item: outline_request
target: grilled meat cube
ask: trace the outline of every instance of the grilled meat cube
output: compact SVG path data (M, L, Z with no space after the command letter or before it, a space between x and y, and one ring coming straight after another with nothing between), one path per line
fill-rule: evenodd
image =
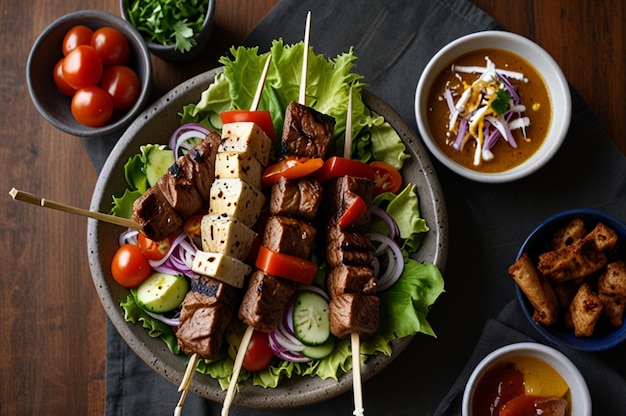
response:
M357 333L364 337L372 335L378 331L379 323L379 313L380 299L378 296L349 293L345 293L337 297L332 298L330 305L330 322L331 332L337 337L342 339L346 338L352 333Z
M167 172L157 181L156 185L161 191L170 204L180 215L185 220L200 210L203 204L203 200L200 195L196 187L193 177L188 177L178 161L169 168Z
M316 179L310 178L303 178L295 180L288 180L282 177L278 183L272 186L269 207L270 213L274 215L285 215L297 217L309 220L314 219L320 207L322 199L322 188L320 183Z
M220 302L226 304L233 304L233 303L237 296L237 291L231 286L211 277L205 276L201 276L191 280L191 291L204 295L209 299L208 303L211 304Z
M330 142L333 136L335 124L335 119L332 117L319 112L311 108L295 102L291 102L286 109L284 124L281 140L281 153L301 157L317 157L326 158Z
M364 266L352 266L340 265L330 270L327 279L327 288L332 299L345 293L368 294L376 295L377 289L377 281L374 275L372 268Z
M176 334L180 350L189 355L195 353L206 359L214 359L219 353L223 342L225 331L231 321L234 311L230 305L220 302L214 302L213 298L198 292L189 291L184 299L180 317L180 324Z
M183 225L183 221L179 215L170 204L157 186L149 189L134 202L132 220L141 225L146 236L155 241L160 241L165 239Z
M291 217L281 216L270 216L265 225L265 229L262 244L267 248L272 251L290 255L302 258L309 258L313 245L316 233L316 229L310 224L305 221Z
M357 196L361 197L368 205L371 204L374 192L374 182L368 179L351 176L343 176L328 181L324 188L324 214L330 218L338 219L354 202ZM371 219L371 215L369 209L367 212L354 222L351 226L362 232L366 232L369 228Z
M209 191L215 177L215 164L218 147L221 142L221 137L217 132L210 131L206 138L200 141L186 154L186 158L193 163L191 164L193 168L190 172L196 187L202 199L207 201L209 197Z
M353 265L370 266L375 257L373 248L369 234L365 233L359 232L351 228L347 229L341 229L335 222L328 225L326 238L327 244L326 255L327 261L332 269L341 265Z
M297 284L292 281L273 276L257 270L252 275L248 284L247 290L241 303L238 315L241 320L247 325L252 326L259 331L269 332L273 331L278 325L291 298L296 290Z

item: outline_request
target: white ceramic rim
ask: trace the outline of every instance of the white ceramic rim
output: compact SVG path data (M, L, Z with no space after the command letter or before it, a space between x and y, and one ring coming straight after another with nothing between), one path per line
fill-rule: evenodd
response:
M570 389L572 401L572 416L591 416L592 412L591 398L586 381L580 371L570 359L559 351L546 345L532 342L521 342L502 347L495 350L482 359L473 371L464 389L462 405L462 416L473 416L470 407L473 398L474 388L477 382L494 363L500 362L509 357L524 355L539 358L553 367L567 382Z
M557 62L541 47L527 38L510 32L500 31L484 31L467 35L450 42L433 57L426 66L418 83L415 98L415 113L420 136L431 153L442 163L456 173L466 178L480 182L495 183L514 181L535 172L546 164L559 149L567 134L571 119L571 97L568 82ZM484 49L482 48L504 49L523 57L534 65L541 73L548 88L553 107L558 107L561 111L554 111L547 137L554 137L554 140L546 141L534 155L522 164L508 171L497 173L482 173L470 170L449 159L430 138L426 115L428 97L432 83L443 68L457 57L473 49Z

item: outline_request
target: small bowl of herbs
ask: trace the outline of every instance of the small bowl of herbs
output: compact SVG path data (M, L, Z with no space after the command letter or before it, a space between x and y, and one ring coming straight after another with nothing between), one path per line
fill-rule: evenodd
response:
M144 38L151 53L164 60L174 62L186 62L196 59L203 51L208 42L211 31L215 4L215 0L188 0L183 2L176 0L120 0L121 16L135 27Z

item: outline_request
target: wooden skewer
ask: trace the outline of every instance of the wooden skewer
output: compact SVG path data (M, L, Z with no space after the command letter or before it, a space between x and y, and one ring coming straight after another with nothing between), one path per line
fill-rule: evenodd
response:
M269 69L271 60L271 53L270 53L265 63L263 71L259 82L255 94L250 110L254 111L257 109L260 101Z
M353 382L354 406L354 410L353 414L356 416L363 416L364 412L362 397L361 365L360 356L360 338L358 333L352 333L351 338ZM344 149L344 158L351 158L352 126L352 84L349 91L348 104L346 119L346 127Z
M354 405L354 416L363 416L364 412L362 397L361 367L360 354L360 337L358 333L354 332L351 335L351 340L353 372L353 383Z
M87 217L106 222L138 230L142 229L141 225L131 220L124 218L98 212L88 210L41 198L33 194L12 188L9 193L13 199L56 210Z
M243 336L234 362L233 373L231 377L228 390L223 405L221 416L228 416L229 412L234 396L242 364L250 342L254 329L252 326L248 326ZM299 95L299 103L305 106L308 59L309 45L310 30L311 12L309 11L307 15L305 30L304 41L303 62Z
M307 83L308 61L310 38L310 30L311 12L309 11L307 15L305 27L304 42L304 47L302 67L301 80L299 92L299 96L298 103L306 106L306 91Z
M236 386L237 386L238 379L246 353L249 344L254 331L254 327L248 326L242 338L239 349L236 356L230 381L228 390L226 395L221 413L221 416L228 416L231 404L234 398Z
M176 416L180 415L185 400L195 372L195 368L197 364L197 354L193 354L187 366L185 373L178 391L182 393L179 401L175 409L174 415ZM252 112L258 108L269 69L271 61L271 55L270 53L264 65L264 66L250 109ZM241 362L239 365L239 369L235 372L237 365L235 364L234 372L229 386L230 402L227 403L229 408L234 394L234 390L241 366ZM246 349L252 334L252 331L245 345ZM228 414L228 409L225 403L226 414ZM241 360L243 363L243 355ZM231 393L231 386L233 391ZM227 401L229 396L227 394Z

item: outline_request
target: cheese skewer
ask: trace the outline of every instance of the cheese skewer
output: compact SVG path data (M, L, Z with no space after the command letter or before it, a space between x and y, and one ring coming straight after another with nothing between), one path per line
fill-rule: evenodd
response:
M193 354L187 365L185 373L181 381L178 391L182 393L179 401L175 409L174 414L176 416L180 415L185 400L195 372L195 368L197 364L198 358L197 354ZM250 111L254 111L257 110L262 94L264 85L268 74L271 61L271 53L265 63L251 106ZM238 377L238 371L236 377L233 373L233 377L236 381ZM239 368L241 368L241 364L239 364ZM249 344L249 337L247 342Z
M124 218L76 207L39 197L33 194L12 188L9 193L13 199L39 206L86 217L138 230L142 230L141 225L131 220Z
M221 413L221 416L228 416L231 405L234 397L239 375L254 329L252 326L248 326L241 341L235 360L233 370ZM305 106L306 92L307 73L308 67L308 58L310 29L311 13L310 10L307 14L305 29L304 42L303 60L298 102Z

